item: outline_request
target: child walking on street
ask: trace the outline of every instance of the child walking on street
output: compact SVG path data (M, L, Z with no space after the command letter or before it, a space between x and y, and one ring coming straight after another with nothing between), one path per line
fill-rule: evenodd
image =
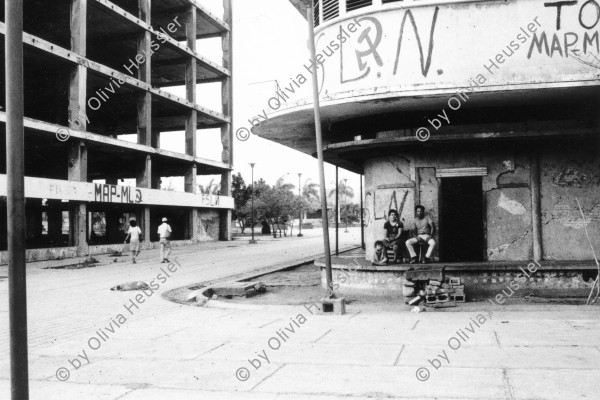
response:
M136 264L136 258L140 252L140 235L142 234L141 229L137 227L137 223L135 220L131 220L130 225L127 236L125 240L125 244L127 241L127 239L131 238L130 243L130 249L132 256L132 262Z

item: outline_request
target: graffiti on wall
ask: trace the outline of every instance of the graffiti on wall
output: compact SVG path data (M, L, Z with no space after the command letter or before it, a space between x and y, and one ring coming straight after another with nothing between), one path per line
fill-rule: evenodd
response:
M531 58L532 54L539 54L548 57L572 57L577 58L588 54L597 55L600 50L598 32L595 28L600 21L600 6L596 0L588 0L586 1L570 1L548 2L543 4L545 8L552 10L555 14L555 32L545 31L534 33L527 58Z
M353 52L348 51L348 45L344 46L345 40L340 40L340 83L343 84L368 78L372 70L370 63L379 67L385 67L381 55L383 50L379 48L383 38L389 35L384 29L382 23L376 18L369 15L355 19L363 30L357 37ZM425 45L421 40L424 32L420 33L413 13L409 8L405 11L399 26L392 74L397 75L400 67L406 62L402 59L402 46L407 36L414 35L418 51L422 76L427 77L431 64L434 45L434 33L440 7L435 7L431 21L429 33L429 42ZM337 38L343 38L343 27L339 26L340 32ZM408 56L413 58L414 53ZM378 72L378 78L382 74Z
M121 203L138 204L143 202L142 193L140 189L136 189L128 186L122 186L107 184L95 184L94 201L98 202Z
M374 220L387 220L387 218L391 209L397 210L401 220L408 216L406 212L406 205L409 198L412 202L413 190L411 189L381 189L376 191L374 213Z

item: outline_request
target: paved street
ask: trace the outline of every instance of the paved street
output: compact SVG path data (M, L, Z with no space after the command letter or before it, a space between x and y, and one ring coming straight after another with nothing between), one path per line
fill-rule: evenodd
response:
M120 399L131 400L172 399L331 399L335 398L476 399L596 399L600 390L600 315L597 307L569 306L532 306L528 311L511 312L499 307L482 305L482 311L409 313L403 305L395 312L362 311L340 316L319 316L312 305L300 306L268 306L261 309L221 309L184 306L164 301L159 295L168 289L295 260L323 251L318 229L304 237L267 240L250 247L244 239L226 243L210 243L174 250L179 264L174 272L157 262L158 252L145 252L137 265L126 263L76 270L43 270L31 264L28 279L31 399ZM7 282L0 280L0 357L0 399L9 398ZM108 290L115 284L136 280L150 281L163 272L164 283L154 292L120 292ZM360 232L353 228L349 234L340 233L342 246L358 243ZM0 267L0 276L6 276L6 267Z

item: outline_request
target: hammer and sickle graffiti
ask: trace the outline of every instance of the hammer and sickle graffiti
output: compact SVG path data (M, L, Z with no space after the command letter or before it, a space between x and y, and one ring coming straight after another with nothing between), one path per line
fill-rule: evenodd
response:
M347 79L344 78L344 66L343 53L344 45L341 46L340 69L340 77L341 83L345 83L359 80L364 78L370 73L371 69L366 60L368 57L372 56L378 66L382 68L383 64L382 59L377 49L381 42L383 34L382 26L378 19L371 17L363 17L357 19L357 22L367 21L373 25L367 27L362 31L357 40L359 44L366 43L367 48L363 50L355 49L356 60L359 71L364 73L356 77Z

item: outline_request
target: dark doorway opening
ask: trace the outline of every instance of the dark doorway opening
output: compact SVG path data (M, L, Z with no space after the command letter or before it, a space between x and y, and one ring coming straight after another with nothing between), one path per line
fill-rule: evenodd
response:
M441 190L440 241L440 260L447 262L484 261L484 241L482 177L458 177L456 178L442 178Z

